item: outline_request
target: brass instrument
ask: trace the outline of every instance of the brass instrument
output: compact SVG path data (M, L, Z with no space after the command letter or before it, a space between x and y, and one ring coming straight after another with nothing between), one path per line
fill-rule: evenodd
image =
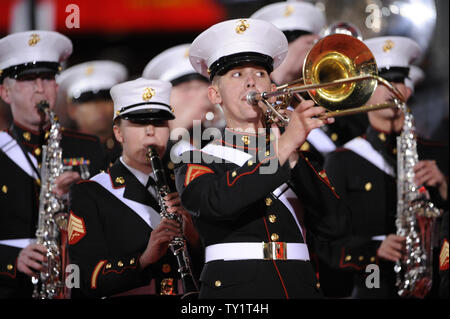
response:
M56 116L52 110L50 110L48 102L42 100L38 105L38 110L49 117L51 125L48 141L42 148L41 188L40 192L38 224L36 232L37 243L42 245L47 248L47 252L42 263L43 269L39 274L39 278L32 276L32 282L34 285L34 289L32 297L36 299L56 299L69 298L69 291L65 284L65 268L67 264L68 258L66 251L67 243L67 223L68 219L67 215L66 206L63 200L52 191L55 187L55 179L64 171L62 159L62 148L60 147L61 133L60 125Z
M397 107L406 100L399 91L387 81L377 75L378 71L374 56L370 50L363 42L352 36L344 34L332 34L318 41L307 54L303 67L303 78L280 86L274 92L249 92L247 96L247 104L256 105L261 101L266 107L266 116L270 122L279 119L279 124L284 126L289 123L289 119L278 111L287 107L295 94L306 91L315 103L326 108L327 112L318 118L323 119L342 116L392 107ZM369 100L379 83L387 87L394 94L394 102L375 105L363 105ZM282 103L271 104L268 99L283 97Z
M184 236L177 236L170 242L169 246L177 260L178 266L178 271L180 274L184 291L183 298L190 298L196 296L199 290L198 285L192 273L189 256L186 247L186 242ZM166 177L162 162L154 147L149 146L147 150L147 159L150 161L155 178L158 200L161 210L160 214L162 218L174 220L179 223L182 228L183 220L181 215L167 212L165 203L163 198L171 192Z

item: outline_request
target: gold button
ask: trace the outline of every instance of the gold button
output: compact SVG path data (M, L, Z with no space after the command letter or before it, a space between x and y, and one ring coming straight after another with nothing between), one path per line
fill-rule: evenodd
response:
M317 282L316 284L316 288L319 289L320 289L320 282Z
M13 265L12 264L8 264L7 266L7 270L10 271L13 269Z
M276 215L272 214L268 216L270 223L275 223L276 221L276 217L277 219Z
M392 151L392 152L395 156L397 154L397 150L395 147Z
M265 200L266 207L267 206L271 206L272 204L272 199L269 197L268 196Z
M309 151L310 149L310 145L309 143L305 141L301 146L300 149L302 151Z
M269 156L270 155L270 151L268 149L265 153L265 156Z
M249 143L249 137L247 136L242 136L242 138L241 138L245 145L248 145Z
M24 131L23 136L26 141L30 141L31 140L31 136L30 132L25 132Z
M170 174L171 179L174 180L175 180L175 176L172 172L172 174Z
M170 161L169 162L167 165L168 169L172 170L173 168L174 170L174 163Z
M123 177L117 177L115 180L116 183L123 184L125 182Z
M168 264L166 263L162 265L162 269L163 273L169 273L171 270L171 266Z
M109 262L105 267L106 269L110 269L112 266Z
M236 171L233 171L231 175L233 177L235 177L237 175Z
M50 132L48 131L47 130L44 137L46 140L49 136Z
M364 259L364 257L363 256L359 256L358 259L359 261L363 261Z
M274 241L278 241L279 239L279 235L275 233L274 232L271 236L271 240Z
M251 160L248 161L248 166L252 166L253 165L253 161Z
M222 286L221 285L221 281L220 280L216 280L215 282L215 286L218 287Z
M334 142L338 140L338 134L336 133L332 133L330 137L331 137L332 141Z
M120 261L116 264L120 267L123 267L123 263L124 262Z
M345 258L345 262L346 260L347 262L351 260L352 257L349 255L348 254Z
M41 154L41 149L40 148L36 148L34 151L35 155L38 156Z
M386 137L384 133L380 133L378 136L381 141L385 142L386 141Z
M36 179L36 183L39 187L41 185L41 181L38 177L38 179Z
M132 258L130 261L130 265L133 265L135 262L135 258Z
M376 258L374 256L370 258L370 262L375 262Z
M6 194L8 190L8 187L5 185L3 185L2 188L2 192Z
M372 188L372 184L369 182L368 182L364 185L366 186L364 186L366 191L370 191Z

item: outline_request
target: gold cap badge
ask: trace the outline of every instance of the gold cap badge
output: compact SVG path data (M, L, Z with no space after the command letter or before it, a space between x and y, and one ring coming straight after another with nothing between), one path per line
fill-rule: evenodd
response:
M30 37L29 41L28 39L28 44L29 46L33 46L37 44L40 40L40 38L38 34L31 34Z
M150 100L155 94L155 90L151 88L145 88L144 92L142 96L143 100L146 101Z
M384 45L383 46L383 51L387 53L388 52L394 47L394 42L390 40L386 40Z
M286 17L290 16L293 12L294 11L294 7L290 5L287 5L284 12L284 16Z
M240 20L237 26L236 27L236 33L241 34L246 31L249 27L249 25L247 21L248 20Z

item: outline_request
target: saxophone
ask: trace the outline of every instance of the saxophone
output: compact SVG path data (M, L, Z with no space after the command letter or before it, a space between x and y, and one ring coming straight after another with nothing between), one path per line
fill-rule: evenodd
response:
M50 110L48 102L42 100L38 105L38 110L49 117L51 125L47 145L42 146L41 187L39 201L39 207L38 224L36 234L37 243L42 245L48 249L42 264L43 268L38 277L32 277L32 281L34 288L32 297L36 299L53 299L68 298L68 291L65 285L65 267L67 263L66 245L67 243L67 221L68 217L65 211L65 205L63 200L53 193L55 186L55 179L63 172L62 151L60 144L61 137L60 126L57 117L54 112Z
M183 298L188 298L196 296L199 290L198 285L192 273L190 265L190 261L186 247L186 241L184 236L177 236L170 242L169 246L177 260L178 266L178 272L180 273L184 292ZM167 208L163 198L171 192L166 177L161 160L156 151L153 147L149 146L147 150L147 157L151 164L155 179L157 190L158 201L161 209L160 215L163 218L174 220L179 223L182 229L183 220L181 215L167 212Z
M393 268L396 274L396 284L399 296L408 297L424 298L431 289L432 281L432 249L433 231L436 219L442 213L429 200L429 195L425 187L417 187L414 181L414 167L418 162L415 128L413 116L404 103L400 103L399 107L403 111L405 118L401 134L397 138L397 214L396 219L397 235L406 237L405 253Z

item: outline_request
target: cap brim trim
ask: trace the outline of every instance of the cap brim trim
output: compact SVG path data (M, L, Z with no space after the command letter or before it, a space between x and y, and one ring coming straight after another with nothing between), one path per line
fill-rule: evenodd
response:
M34 61L26 63L12 66L4 69L0 76L0 81L3 81L4 78L9 77L15 79L23 75L45 73L52 73L57 74L60 70L60 64L56 62L40 62Z
M255 52L242 52L240 53L234 54L219 58L217 61L213 62L209 68L210 70L210 79L212 80L215 75L222 75L234 68L242 65L249 64L253 64L263 66L270 74L273 70L273 60L270 56L263 54Z
M175 118L174 114L170 111L170 106L166 104L157 102L144 102L125 107L121 109L119 115L117 116L127 120L130 119L135 119L158 120L170 120ZM147 106L152 105L152 108Z

